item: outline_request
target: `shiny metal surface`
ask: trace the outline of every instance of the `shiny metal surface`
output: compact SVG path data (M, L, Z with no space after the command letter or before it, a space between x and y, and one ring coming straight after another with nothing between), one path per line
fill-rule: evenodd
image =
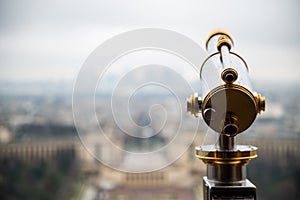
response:
M223 47L222 45L220 50L221 56L221 60L223 64L223 68L225 69L230 68L232 67L230 61L229 49L227 45L223 45Z
M229 137L223 134L220 134L219 139L219 147L218 145L219 150L236 150L236 138L234 137Z
M202 160L205 164L210 165L246 165L253 159L257 157L257 147L252 146L248 145L237 145L235 149L231 150L222 150L218 149L215 145L205 145L203 146L199 146L195 148L196 157Z
M201 105L201 100L199 100L198 93L193 93L195 94L191 96L191 97L187 99L187 111L194 115L196 117L200 116L199 115L199 113Z
M246 167L244 164L243 166L239 165L208 165L207 168L207 175L208 179L220 182L226 183L226 185L235 184L237 184L233 182L236 182L241 181L246 179Z
M234 43L232 39L231 34L224 30L218 29L209 34L206 40L206 50L210 53L214 53L218 51L218 44L220 36L226 36L226 37L229 41L232 47Z
M237 131L233 135L240 133L249 128L254 121L257 115L258 109L257 102L253 94L248 90L242 86L235 84L225 84L219 86L215 88L204 98L201 106L201 110L203 118L207 125L218 133L222 133L232 135L231 133L227 133L223 131L228 122L234 120L228 119L234 116L236 119L234 124L237 128ZM215 110L214 119L208 118L205 117L205 110L212 108Z

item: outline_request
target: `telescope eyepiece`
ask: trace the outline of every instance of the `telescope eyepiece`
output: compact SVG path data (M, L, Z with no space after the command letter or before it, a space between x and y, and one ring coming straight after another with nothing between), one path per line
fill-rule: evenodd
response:
M237 71L232 68L228 68L226 69L222 72L221 77L224 82L228 84L230 84L236 81L238 77L238 75Z

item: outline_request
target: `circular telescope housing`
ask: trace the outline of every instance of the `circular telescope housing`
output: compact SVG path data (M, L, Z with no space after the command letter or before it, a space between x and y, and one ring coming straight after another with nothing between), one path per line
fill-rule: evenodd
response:
M208 126L217 132L222 133L228 136L234 136L241 132L245 130L252 124L256 117L257 113L257 107L255 98L251 92L245 88L239 85L233 84L225 84L219 86L215 88L210 92L206 95L202 103L201 110L204 121L206 122Z

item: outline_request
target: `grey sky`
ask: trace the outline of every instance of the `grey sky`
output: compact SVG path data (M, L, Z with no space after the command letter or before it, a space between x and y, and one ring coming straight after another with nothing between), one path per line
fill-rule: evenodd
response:
M202 1L198 0L190 1L160 0L124 0L90 1L60 0L51 1L27 0L0 0L0 80L73 80L76 76L80 67L91 51L107 39L122 32L134 29L149 27L169 29L184 34L203 46L208 33L217 28L223 28L231 32L236 42L235 50L245 58L250 68L250 75L255 78L273 80L280 78L291 81L297 81L300 74L298 58L300 54L300 26L298 21L300 17L300 4L298 0L274 1L269 0L265 1L257 0L245 1L237 0L220 1L212 0Z

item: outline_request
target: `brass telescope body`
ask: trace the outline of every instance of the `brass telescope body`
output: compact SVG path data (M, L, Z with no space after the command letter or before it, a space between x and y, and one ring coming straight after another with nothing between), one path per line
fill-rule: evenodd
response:
M257 148L250 145L236 145L236 135L241 133L250 127L254 121L258 113L265 110L265 98L253 91L246 80L248 79L247 73L242 72L248 72L248 67L245 61L237 54L230 51L233 46L233 41L231 35L225 31L218 30L211 33L206 42L207 51L212 54L204 61L200 71L200 80L204 80L211 75L217 76L214 80L220 81L216 84L208 82L209 89L202 98L199 98L197 93L187 100L187 110L192 113L197 118L200 112L206 124L212 129L220 134L219 139L216 145L210 145L198 146L195 150L196 156L204 162L207 166L207 176L203 178L204 184L204 199L212 199L214 195L226 198L231 197L228 191L232 191L236 197L251 196L256 200L256 188L246 177L246 165L253 159L257 157ZM207 74L203 74L206 66L216 68L217 74L209 74L207 69ZM210 62L215 64L213 66L209 66ZM241 189L244 193L237 190Z

